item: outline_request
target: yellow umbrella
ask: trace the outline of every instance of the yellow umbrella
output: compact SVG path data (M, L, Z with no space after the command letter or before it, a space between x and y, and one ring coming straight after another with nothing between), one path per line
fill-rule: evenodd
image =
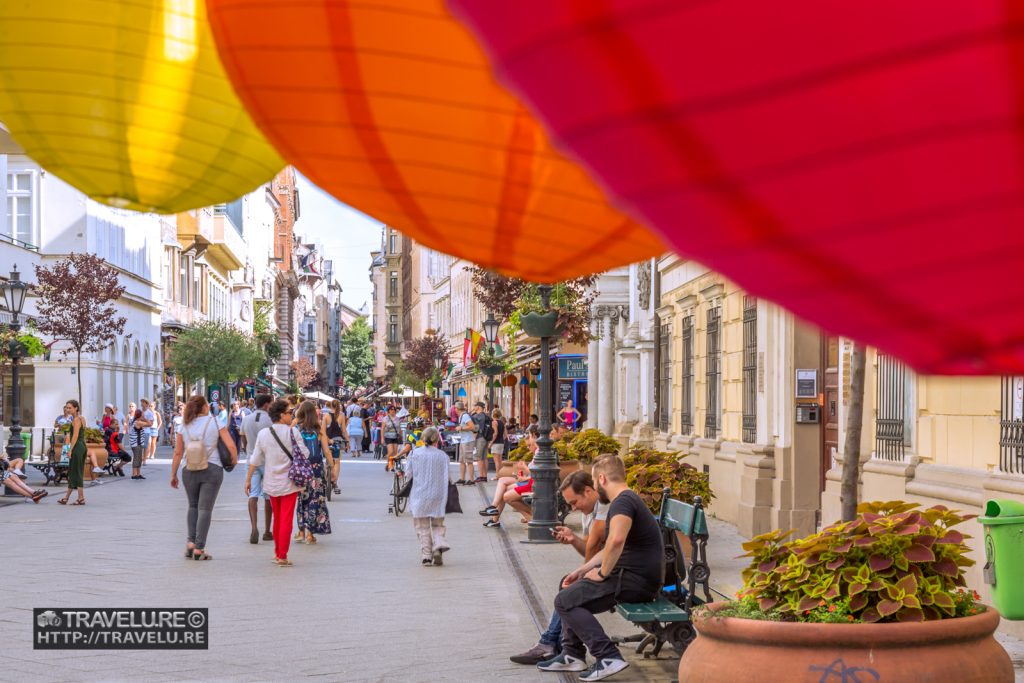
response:
M41 166L96 200L122 208L170 213L231 201L271 178L285 163L259 133L229 84L213 44L203 0L25 0L0 3L0 117L15 141Z

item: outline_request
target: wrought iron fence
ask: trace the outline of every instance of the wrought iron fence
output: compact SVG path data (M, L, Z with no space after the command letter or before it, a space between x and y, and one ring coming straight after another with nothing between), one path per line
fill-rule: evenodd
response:
M1002 377L1000 433L999 443L1000 449L1000 470L1005 473L1024 474L1024 377L1018 376Z
M683 318L682 325L682 381L680 406L681 410L681 434L688 435L693 433L693 410L694 360L693 335L694 329L694 315L688 315Z
M892 356L879 352L877 368L876 458L898 462L904 458L906 443L905 421L906 411L906 368L904 364Z
M756 442L757 430L756 418L757 366L757 299L752 296L744 296L743 323L743 389L742 442L751 443Z
M720 409L721 351L721 307L717 306L707 311L707 322L706 381L706 395L705 438L718 438L720 427L719 413Z
M672 364L671 357L671 323L663 323L660 328L660 370L659 415L659 429L664 432L669 430L670 418L670 400Z

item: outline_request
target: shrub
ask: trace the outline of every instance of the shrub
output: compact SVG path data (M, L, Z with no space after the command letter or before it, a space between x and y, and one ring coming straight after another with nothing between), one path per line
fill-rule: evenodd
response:
M612 437L606 435L597 429L587 429L576 433L568 440L566 448L567 453L566 458L576 460L586 464L592 462L599 456L607 453L618 454L621 449L621 443Z
M664 452L641 446L633 446L624 458L627 485L639 495L654 514L659 514L664 488L669 487L671 497L692 504L696 496L701 496L703 505L708 506L715 495L711 490L708 475L680 460L678 452Z
M822 610L832 613L831 605L844 605L851 621L878 622L935 620L967 615L979 610L976 594L964 592L963 569L975 563L966 556L965 534L952 528L975 515L961 515L941 505L921 510L917 504L898 501L861 503L856 520L835 523L805 538L786 541L792 531L774 531L754 538L743 546L752 562L743 572L744 585L740 598L755 601L761 614L791 621L803 620Z

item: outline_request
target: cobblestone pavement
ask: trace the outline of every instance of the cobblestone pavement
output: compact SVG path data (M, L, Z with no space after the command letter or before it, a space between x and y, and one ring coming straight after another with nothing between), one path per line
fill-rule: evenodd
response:
M524 544L525 526L509 511L500 530L483 529L477 513L494 484L460 489L465 514L448 516L448 536L453 548L443 568L421 568L410 516L388 515L390 480L380 461L364 458L343 463L342 496L329 504L334 532L315 546L292 545L292 570L271 565L272 543L249 544L243 465L225 477L207 547L215 560L198 564L183 559L185 496L168 486L168 459L145 466L146 481L105 478L86 489L87 506L76 508L56 505L57 488L39 506L5 497L0 513L16 533L7 548L8 574L16 578L0 612L5 637L0 681L278 681L300 679L331 681L574 681L576 676L548 674L510 663L507 657L532 645L547 622L558 579L581 561L574 551L566 546ZM206 651L36 651L31 648L31 608L50 607L210 607L210 650ZM712 518L709 554L713 587L730 596L739 588L741 538L732 526ZM623 646L631 667L611 680L623 682L674 680L678 659L668 646L658 659L645 659ZM611 635L630 636L638 630L612 613L599 616ZM1018 667L1017 681L1024 683L1024 648L1019 640L1000 636Z

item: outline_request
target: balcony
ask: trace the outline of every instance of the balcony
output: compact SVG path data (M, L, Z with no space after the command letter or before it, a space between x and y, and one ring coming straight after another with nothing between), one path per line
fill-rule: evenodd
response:
M241 269L245 263L246 246L243 237L232 222L227 213L215 211L213 218L213 240L208 252L210 258L216 260L225 271Z

